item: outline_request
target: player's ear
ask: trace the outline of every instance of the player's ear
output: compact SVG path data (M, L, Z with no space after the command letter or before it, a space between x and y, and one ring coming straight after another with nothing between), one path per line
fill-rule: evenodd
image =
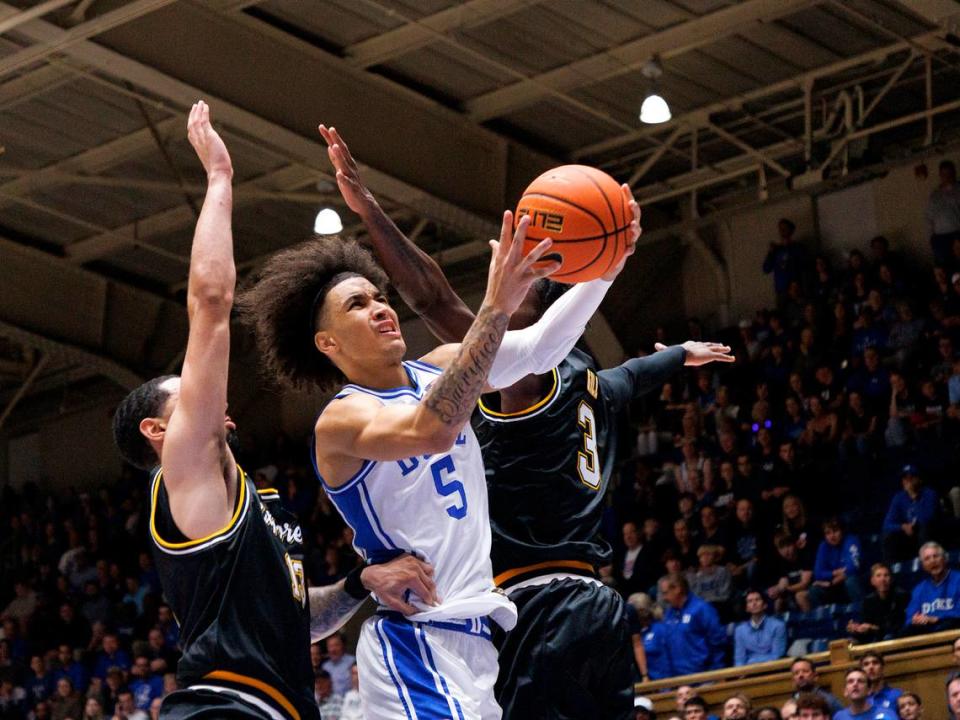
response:
M162 441L168 423L161 418L152 417L142 419L139 425L140 433L149 440L157 442Z
M338 344L335 338L327 330L320 330L314 334L314 344L319 351L329 357L338 350Z

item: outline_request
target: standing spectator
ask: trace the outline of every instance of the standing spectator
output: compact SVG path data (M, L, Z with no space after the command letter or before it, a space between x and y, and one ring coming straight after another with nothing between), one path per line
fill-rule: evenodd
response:
M909 598L905 591L892 585L892 576L889 567L882 563L876 563L871 568L870 582L873 592L867 595L863 603L862 620L851 619L848 623L847 629L858 643L866 643L889 639L895 636L904 625L905 613Z
M131 664L128 654L120 648L117 635L113 633L106 633L103 637L101 650L97 655L94 667L93 676L103 679L105 678L109 669L113 667L119 668L125 672L130 670Z
M653 600L645 593L634 593L628 600L628 604L634 612L628 619L631 627L631 638L636 663L643 681L667 678L674 675L666 642L667 627L656 619Z
M937 542L928 542L921 547L919 557L924 570L930 576L923 580L914 588L906 612L906 633L911 634L921 634L960 627L960 574L952 572L947 565L943 548Z
M784 656L786 651L786 627L783 621L766 615L766 604L762 593L757 590L751 590L746 593L745 606L750 618L738 624L734 632L734 665L738 666L778 659Z
M953 240L960 238L960 187L958 187L956 168L951 160L943 160L939 166L939 187L931 193L925 214L930 242L935 264L946 266L951 262Z
M897 713L897 699L903 694L903 690L890 687L884 676L885 666L885 660L881 654L874 652L869 652L861 657L859 665L867 677L868 685L869 699L875 707L880 707L893 713Z
M355 662L351 667L351 688L344 696L339 720L364 720L364 716L361 699L359 692L359 680L358 667Z
M802 244L794 240L795 224L787 218L783 218L778 223L778 240L771 244L763 264L763 273L768 274L773 273L774 283L774 291L780 307L786 302L788 289L792 281L802 281L806 263L806 249Z
M834 713L840 710L842 706L838 699L829 692L818 686L818 673L812 661L806 658L798 658L791 664L790 669L794 686L794 693L792 698L797 701L799 707L801 698L805 695L812 695L817 696L827 703L829 709L826 717L830 718Z
M841 602L859 602L863 595L858 574L860 570L860 544L856 536L845 534L837 518L830 518L823 523L824 536L817 553L814 569L814 582L810 592L810 599L813 606Z
M923 720L923 707L921 698L916 693L910 692L905 692L898 698L896 709L899 716L900 720Z
M868 691L868 681L866 673L858 668L848 670L845 676L845 685L844 696L850 703L847 708L835 713L834 720L898 720L895 713L874 705L870 699Z
M668 627L667 646L674 672L683 675L719 668L723 664L726 641L726 634L720 623L715 609L703 600L690 593L686 578L679 574L673 574L660 581L660 594L669 606L663 623Z
M908 464L903 466L901 473L903 489L894 495L883 523L884 543L884 552L887 562L898 562L913 556L920 545L930 541L935 530L938 518L939 500L934 490L923 486L916 465Z
M334 694L342 696L351 688L351 668L355 662L355 657L345 652L345 641L343 635L339 632L332 635L326 639L326 651L328 659L322 665L322 669L330 675Z
M52 720L74 720L81 715L83 708L81 697L67 677L62 677L57 681L56 690L50 701Z

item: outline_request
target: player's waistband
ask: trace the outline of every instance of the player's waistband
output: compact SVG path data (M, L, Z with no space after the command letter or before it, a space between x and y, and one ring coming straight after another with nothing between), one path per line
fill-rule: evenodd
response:
M301 720L301 716L294 705L278 690L271 685L258 679L230 671L213 671L204 676L200 682L190 684L187 689L194 690L205 690L229 695L264 712L272 720Z
M507 590L516 586L521 583L532 584L544 584L527 582L538 578L549 578L545 582L556 578L548 577L557 574L577 577L597 579L593 564L579 560L555 560L542 562L503 571L494 577L494 584L502 589Z
M428 626L480 637L488 640L492 640L492 626L490 620L486 617L424 621L412 621L399 612L387 610L378 610L376 614L389 619L414 625Z

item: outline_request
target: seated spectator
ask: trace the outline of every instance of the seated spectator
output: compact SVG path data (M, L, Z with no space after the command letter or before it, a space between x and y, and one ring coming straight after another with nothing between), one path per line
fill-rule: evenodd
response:
M780 711L776 708L771 706L767 706L758 709L754 716L754 720L781 720L781 716Z
M14 597L8 604L0 616L13 618L19 622L22 627L25 627L35 612L37 604L37 595L26 579L19 579L14 582Z
M749 698L741 692L730 697L725 700L722 707L721 720L750 720L752 711L752 704Z
M42 656L38 655L33 655L30 660L30 671L24 684L27 695L28 701L31 706L48 698L53 693L55 682L53 673L48 670Z
M130 670L131 664L128 654L120 648L117 635L113 633L106 633L103 638L101 651L97 655L94 667L93 676L103 679L105 678L109 669L116 666L125 672Z
M8 719L19 718L23 718L27 707L27 693L25 689L15 684L13 678L9 675L0 678L0 718Z
M99 699L95 697L88 697L85 702L82 720L104 720L106 718L103 707Z
M152 674L149 659L146 655L137 655L130 672L130 679L129 688L133 694L135 707L148 712L153 699L163 696L163 678L159 675Z
M622 535L624 546L623 556L619 560L615 567L615 579L622 595L627 596L649 587L652 580L646 576L643 559L641 554L645 546L642 542L636 523L629 521L622 525Z
M84 595L84 600L80 607L80 612L87 622L92 625L98 623L108 624L112 618L112 604L108 598L102 594L99 583L95 580L89 580L84 585L83 591Z
M753 503L749 498L742 498L737 501L735 518L730 530L730 546L727 553L728 567L733 577L742 585L751 583L755 575L759 556L760 546L758 535L754 522Z
M782 720L831 720L833 716L833 711L827 700L818 693L803 693L795 700L785 703L782 710Z
M851 391L848 397L848 406L846 416L846 423L840 448L844 458L856 456L862 458L870 457L874 451L876 443L878 422L877 415L864 404L862 394L857 391Z
M338 718L342 705L342 696L334 692L331 678L328 672L321 670L315 677L314 695L322 718Z
M782 508L782 517L778 530L792 536L795 540L798 550L805 552L813 553L822 538L822 533L815 522L809 515L803 502L798 495L791 494L783 497Z
M91 634L90 625L85 620L78 616L72 604L64 601L60 606L58 621L54 623L53 634L58 642L67 644L71 648L85 648L90 640Z
M930 541L937 528L939 511L939 499L933 489L923 486L918 470L915 465L907 464L901 469L902 489L894 495L883 523L883 532L884 554L888 563L898 562L914 556L920 545Z
M149 630L147 638L147 643L146 654L150 661L151 672L162 674L175 669L179 654L177 651L167 648L165 644L162 631L158 628L154 627Z
M767 616L765 600L761 592L757 590L749 590L746 595L745 603L749 619L738 624L734 632L734 665L738 666L778 659L785 655L787 634L785 624L779 619Z
M852 619L848 622L847 629L858 643L867 643L894 638L903 626L909 597L905 591L892 585L892 576L889 567L882 563L876 563L871 567L870 584L874 591L864 598L861 620Z
M869 698L873 706L882 708L896 714L897 710L897 700L904 692L900 689L890 687L885 678L885 660L881 654L874 652L869 652L861 657L859 665L867 677Z
M954 718L960 717L960 676L955 676L947 682L946 690L947 692L948 707L951 713Z
M905 633L910 634L919 634L944 630L960 627L960 574L954 573L948 568L943 547L933 541L922 545L919 555L924 571L930 576L923 580L914 588L906 612L906 620Z
M667 645L674 672L683 675L719 668L723 664L726 642L726 632L720 624L715 608L689 592L689 585L682 575L674 574L660 581L660 592L669 607L663 622L668 627Z
M792 602L802 613L812 609L808 591L814 577L809 552L799 550L795 536L781 530L776 535L774 541L777 552L777 558L773 563L773 572L770 578L774 583L767 589L767 596L774 601L776 612L784 612L790 609Z
M827 703L828 709L825 717L829 718L842 708L840 701L829 692L818 686L818 674L812 661L806 658L798 658L791 664L790 669L794 687L793 699L800 705L800 701L803 696L813 696L818 697Z
M113 720L149 720L147 713L139 709L135 706L133 694L130 690L125 689L120 691L113 716ZM336 717L336 715L331 715L330 717Z
M869 696L867 675L862 669L857 668L847 671L845 676L844 695L849 702L848 707L834 714L833 720L897 720L895 711L885 710L874 704Z
M667 628L655 617L655 607L650 597L643 593L634 593L628 600L628 604L634 612L628 617L635 660L643 681L657 680L674 676L666 641Z
M905 692L898 697L896 708L900 720L922 720L923 716L923 706L920 696L912 692Z
M359 692L359 680L358 667L355 662L351 667L351 688L344 696L340 715L338 720L364 720L364 716L361 699Z
M697 549L696 543L687 520L680 518L673 523L673 535L674 539L670 549L680 562L684 570L695 568L698 564Z
M719 519L716 508L710 505L705 505L700 510L699 514L701 531L700 534L700 540L703 545L713 545L719 548L721 555L720 560L722 560L725 550L729 543L728 534Z
M713 605L722 621L730 613L730 600L733 592L732 579L728 569L718 564L720 558L722 554L722 548L714 545L701 545L697 550L698 566L696 570L687 574L691 593L699 597Z
M683 720L717 720L712 716L708 715L708 706L705 700L699 696L694 695L687 700L683 706Z
M856 536L845 534L837 518L830 518L823 523L824 536L817 553L814 569L814 581L810 591L810 600L813 607L830 603L859 602L863 595L859 577L860 565L860 544Z
M641 696L636 696L634 699L634 720L655 720L655 716L653 703L649 698Z
M351 687L351 668L355 662L355 656L345 652L345 640L343 635L338 632L326 638L326 649L327 659L322 665L322 669L329 673L332 683L333 691L336 695L343 696Z
M64 643L58 646L57 658L59 666L53 673L53 683L56 684L60 678L65 677L69 679L73 687L82 692L86 690L88 682L86 672L83 666L79 663L75 661L73 651L69 645Z
M56 683L56 691L49 701L52 720L73 720L81 715L83 708L81 697L67 677L61 677Z

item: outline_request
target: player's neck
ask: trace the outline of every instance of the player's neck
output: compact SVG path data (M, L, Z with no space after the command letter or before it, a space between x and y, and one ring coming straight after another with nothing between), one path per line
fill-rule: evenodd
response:
M381 390L410 386L410 378L401 362L369 367L355 366L345 373L350 383Z
M540 401L545 393L545 380L548 376L531 374L526 376L511 386L500 390L501 413L509 413L523 411Z

